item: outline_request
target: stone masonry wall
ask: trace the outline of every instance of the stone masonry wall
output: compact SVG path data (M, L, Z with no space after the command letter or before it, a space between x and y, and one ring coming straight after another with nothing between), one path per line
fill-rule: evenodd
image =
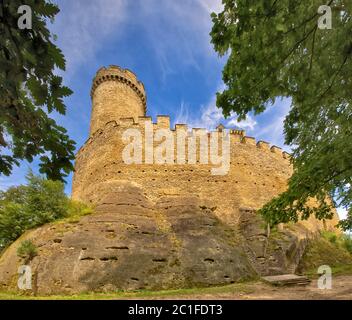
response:
M93 85L91 93L92 101L92 114L91 119L90 134L103 127L107 122L119 119L121 116L126 117L134 117L135 121L140 116L144 116L146 111L146 96L143 84L137 80L136 76L129 70L122 69L116 66L111 66L108 68L101 68L97 73L93 81Z
M78 152L76 159L72 198L100 205L110 181L114 183L129 181L134 183L144 190L146 196L154 201L163 196L175 197L189 195L194 195L209 203L208 207L212 208L215 215L227 224L234 226L238 225L240 214L240 208L251 208L255 210L260 208L267 202L285 190L287 186L287 181L292 174L292 168L288 154L279 148L262 141L257 143L254 138L242 136L241 132L234 132L230 133L231 146L230 169L226 176L211 175L210 171L214 164L199 164L199 155L196 164L161 164L125 164L122 159L122 152L126 144L122 140L122 133L128 128L139 128L141 132L144 132L145 121L151 123L151 117L140 117L137 124L132 118L109 122L101 129L95 132ZM161 128L170 128L170 118L161 115L153 126L154 130ZM315 231L322 227L321 223L312 218L304 223L310 230ZM184 130L187 125L176 125L176 129L170 131L175 135L178 130ZM336 225L337 217L328 223L328 226Z

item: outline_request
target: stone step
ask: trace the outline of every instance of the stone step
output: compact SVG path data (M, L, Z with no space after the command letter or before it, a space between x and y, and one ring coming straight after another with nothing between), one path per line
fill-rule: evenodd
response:
M310 281L306 276L300 276L293 274L281 274L283 275L279 275L262 277L262 280L273 285L283 286L286 285L307 285L311 282Z

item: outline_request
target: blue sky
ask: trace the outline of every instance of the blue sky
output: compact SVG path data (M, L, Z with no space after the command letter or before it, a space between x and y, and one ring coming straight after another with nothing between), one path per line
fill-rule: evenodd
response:
M55 116L59 123L68 129L69 134L77 143L77 149L87 140L91 107L90 94L91 82L96 72L101 66L116 65L133 70L145 85L148 102L148 114L154 118L159 114L170 115L172 123L186 123L194 127L214 128L221 122L230 128L236 126L245 129L248 135L264 140L289 150L283 143L283 120L289 109L290 104L288 100L280 100L263 114L238 123L235 114L225 120L215 105L215 93L223 87L221 72L226 60L215 53L210 42L209 33L212 25L209 13L221 11L221 0L59 0L55 0L61 10L50 29L58 36L57 45L62 49L67 61L67 69L62 75L66 84L74 91L73 95L65 100L67 107L66 117ZM10 177L0 176L0 188L5 189L9 186L23 183L25 174L29 167L37 172L37 161L31 164L23 163L20 168L16 168ZM71 175L66 184L66 192L71 193Z

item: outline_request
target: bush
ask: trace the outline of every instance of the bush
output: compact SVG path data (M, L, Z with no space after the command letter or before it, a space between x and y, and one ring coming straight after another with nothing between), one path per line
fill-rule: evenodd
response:
M298 272L300 273L317 274L317 270L319 266L324 265L328 265L333 269L333 273L350 273L352 269L352 256L345 248L338 244L340 242L338 241L334 244L327 239L323 236L314 239L310 241L304 253L302 258L299 263Z
M329 231L323 231L322 234L323 238L324 238L333 244L336 244L338 239L337 235L336 234L336 233Z
M48 180L40 176L36 176L30 171L26 177L27 184L16 187L12 187L4 192L0 192L0 251L20 236L27 230L40 226L47 223L72 216L77 220L80 216L93 212L90 208L85 205L75 201L70 200L64 192L64 184L61 182Z
M349 235L345 235L343 236L344 240L343 244L345 248L348 252L352 254L352 237Z
M327 240L334 245L338 247L347 250L351 255L352 253L352 239L350 235L342 234L344 235L337 235L336 233L327 231L323 231L322 234L323 238Z
M36 247L31 240L26 240L22 242L17 250L17 254L18 256L30 261L31 260L37 255L37 249Z
M93 212L92 208L81 202L73 200L70 200L67 213L69 217L76 216L84 216L93 213Z
M5 206L0 209L0 248L2 249L20 236L28 229L31 227L30 218L29 214L25 209L23 205L11 202L6 204Z
M78 222L82 216L85 216L93 213L93 212L92 208L83 203L77 201L71 200L70 199L68 206L67 213L67 217L66 221L72 223Z

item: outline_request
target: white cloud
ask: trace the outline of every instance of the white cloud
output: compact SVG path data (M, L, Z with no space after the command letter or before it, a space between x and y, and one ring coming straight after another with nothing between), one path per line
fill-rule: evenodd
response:
M247 116L246 119L239 122L237 119L237 117L233 116L230 121L227 122L227 126L234 127L232 126L237 127L247 130L254 131L257 124L257 123L251 116Z
M201 6L207 10L210 13L214 12L217 13L221 12L223 8L223 5L221 1L207 0L197 0Z
M337 211L340 219L343 220L341 219L346 219L347 217L347 210L343 208L337 208Z
M189 123L190 119L189 107L188 106L183 100L180 105L180 107L177 115L175 121L176 124L184 124Z
M257 123L252 116L248 115L246 119L239 122L235 113L231 113L231 114L226 120L222 113L222 109L216 108L216 99L215 94L206 105L200 107L200 113L198 114L189 111L189 107L186 103L182 102L175 123L185 123L194 128L205 128L211 130L217 127L220 123L229 128L237 128L254 131ZM220 85L217 91L221 91L224 87Z
M101 0L97 1L93 0L55 0L61 10L50 29L58 36L58 46L62 49L67 61L67 70L70 75L77 70L77 68L94 58L98 49L101 49L104 40L113 32L116 37L121 30L118 26L122 24L126 16L127 0Z
M51 26L51 30L58 35L58 46L62 49L67 61L67 69L66 78L74 73L80 67L95 58L97 51L102 49L105 43L108 44L109 38L115 39L122 35L127 25L134 25L139 27L154 53L163 77L177 72L176 66L192 66L199 69L203 67L201 60L207 57L217 56L212 47L209 34L212 25L210 13L214 11L219 12L222 7L221 0L195 0L171 1L149 0L138 0L132 3L127 0L55 0L61 11L56 18L55 23Z
M148 38L150 45L159 63L163 78L170 74L179 73L179 68L191 66L199 70L204 67L203 62L205 58L216 57L215 53L210 42L210 38L209 34L212 24L210 16L210 11L218 9L221 2L220 0L212 1L213 5L210 6L211 1L192 0L172 1L149 0L147 1L138 1L138 11L135 17L136 24L143 25L144 36Z

